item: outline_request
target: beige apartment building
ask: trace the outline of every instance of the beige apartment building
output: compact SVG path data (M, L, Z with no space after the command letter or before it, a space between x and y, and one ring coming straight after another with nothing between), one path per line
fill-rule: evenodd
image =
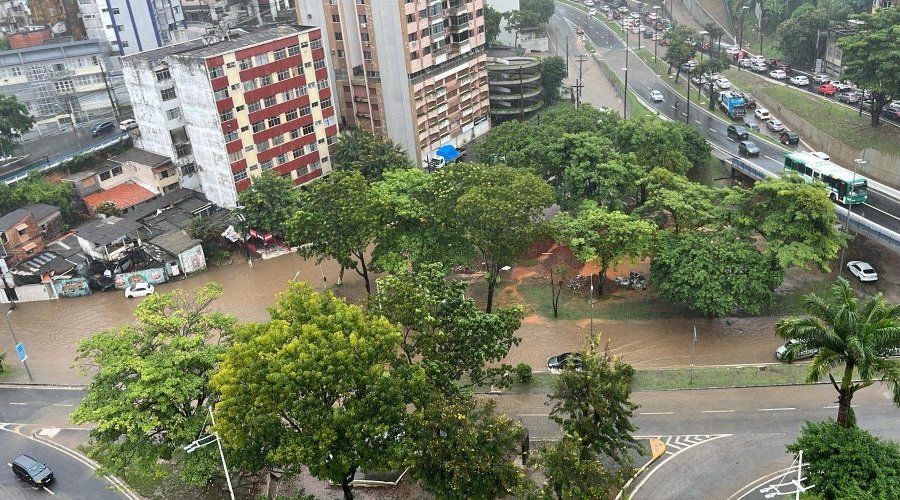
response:
M336 97L345 126L368 129L389 137L404 148L417 164L441 165L441 155L435 154L443 146L461 147L490 129L484 24L484 0L300 0L297 5L298 23L324 27L327 35L329 66L334 69Z

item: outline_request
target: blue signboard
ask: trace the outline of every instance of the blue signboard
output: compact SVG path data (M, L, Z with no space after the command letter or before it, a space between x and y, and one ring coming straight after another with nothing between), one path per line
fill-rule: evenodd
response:
M28 356L27 355L24 345L20 341L15 347L16 352L20 361L24 363Z

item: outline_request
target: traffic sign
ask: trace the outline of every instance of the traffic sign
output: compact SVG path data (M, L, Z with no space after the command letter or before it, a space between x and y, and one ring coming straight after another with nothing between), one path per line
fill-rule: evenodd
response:
M20 361L24 363L27 359L28 357L23 343L18 343L15 347L16 352Z

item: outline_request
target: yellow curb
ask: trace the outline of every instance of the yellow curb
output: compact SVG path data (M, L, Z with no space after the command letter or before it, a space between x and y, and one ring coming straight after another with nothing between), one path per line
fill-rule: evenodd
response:
M654 461L664 454L666 450L666 446L664 442L656 438L650 438L649 440L651 451L651 461Z

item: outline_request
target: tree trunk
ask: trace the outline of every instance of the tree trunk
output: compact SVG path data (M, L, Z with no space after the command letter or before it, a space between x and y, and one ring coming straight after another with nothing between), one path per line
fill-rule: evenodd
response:
M844 427L851 427L854 425L853 421L851 403L852 402L853 392L851 387L852 383L852 376L854 369L854 362L848 361L845 365L845 369L840 388L838 390L839 395L838 404L838 408L837 423ZM837 385L832 380L833 385Z
M676 73L674 83L678 83L681 71L681 67L679 65L679 67L676 71Z
M363 278L367 294L371 296L371 289L369 275L365 259L365 255L363 253L355 254L359 261L359 265L353 269Z
M871 122L871 126L874 127L878 126L880 123L880 112L883 107L885 103L884 94L877 92L872 92L872 109L870 110Z
M351 483L358 467L354 465L350 469L341 482L341 485L344 497L345 500L352 500L354 497L352 490Z
M598 297L603 297L603 282L606 276L607 271L608 267L608 264L604 264L601 268L598 274L598 287L597 285L598 293Z
M499 268L499 264L490 264L489 266L487 278L488 284L486 307L485 312L490 313L492 312L493 295L494 295L495 287L498 280Z
M715 110L714 96L715 92L715 86L711 83L710 87L708 108L711 112Z

